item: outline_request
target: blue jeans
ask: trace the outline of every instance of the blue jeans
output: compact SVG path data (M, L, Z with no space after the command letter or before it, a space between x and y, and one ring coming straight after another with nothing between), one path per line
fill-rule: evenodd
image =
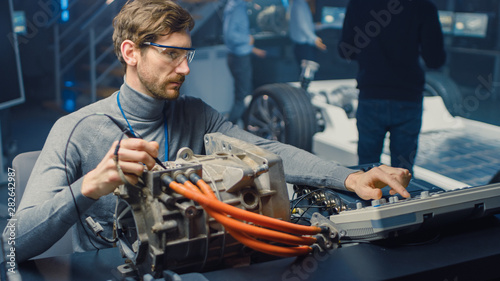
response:
M356 115L358 132L359 133L358 150L359 164L379 163L386 133L390 131L390 144L391 166L405 168L412 171L417 151L419 134L422 122L422 102L413 102L389 100L360 99Z
M231 111L229 115L228 120L235 123L241 118L245 110L244 100L247 95L251 95L253 90L252 69L251 54L242 56L237 56L233 54L229 53L227 59L227 63L234 80L234 102Z

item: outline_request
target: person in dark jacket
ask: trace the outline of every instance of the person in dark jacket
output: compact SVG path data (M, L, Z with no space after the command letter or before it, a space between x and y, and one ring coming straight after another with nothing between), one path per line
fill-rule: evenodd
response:
M390 132L390 143L391 163L392 167L402 167L412 171L417 151L418 137L421 130L423 93L425 75L420 61L421 57L427 67L437 69L444 65L446 58L443 41L443 36L436 6L428 0L351 0L347 6L341 38L337 48L340 56L349 61L354 60L358 62L357 86L359 90L359 102L356 115L359 135L358 150L359 164L379 163L386 133Z

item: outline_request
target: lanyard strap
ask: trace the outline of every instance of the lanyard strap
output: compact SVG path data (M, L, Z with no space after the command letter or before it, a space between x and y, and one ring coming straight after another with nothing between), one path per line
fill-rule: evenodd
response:
M125 120L128 125L130 131L137 139L137 136L134 131L132 127L131 126L131 125L126 117L126 116L122 108L119 97L120 93L120 90L117 95L117 103L120 110Z
M165 112L164 118L164 122L165 146L165 161L168 161L168 128L166 114ZM119 97L120 93L120 90L117 95L117 103L122 115L124 118L128 126L131 133L136 137L138 137L137 136L134 131L125 114L121 105Z

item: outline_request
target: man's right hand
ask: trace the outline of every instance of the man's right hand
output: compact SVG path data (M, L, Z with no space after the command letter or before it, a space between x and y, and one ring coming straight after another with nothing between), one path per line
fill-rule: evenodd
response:
M121 141L118 153L118 162L122 170L127 181L133 184L138 183L138 177L141 176L144 170L144 164L148 169L152 169L156 163L154 159L158 154L159 144L153 141L149 142L142 139L134 138L129 138ZM81 189L82 194L88 197L96 200L114 191L117 186L124 183L121 179L114 158L115 149L118 142L116 140L105 156L95 169L89 172L84 176Z

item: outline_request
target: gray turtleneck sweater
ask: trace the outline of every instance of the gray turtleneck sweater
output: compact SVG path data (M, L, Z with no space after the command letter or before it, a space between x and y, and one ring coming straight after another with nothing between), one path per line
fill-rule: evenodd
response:
M17 221L16 250L17 260L22 261L39 254L47 249L61 237L73 226L73 251L86 251L94 249L78 220L77 212L68 183L68 179L83 222L88 215L92 217L104 227L104 237L112 237L113 216L115 209L116 197L111 194L96 200L88 198L81 194L81 184L84 175L95 168L110 148L113 142L119 139L122 133L107 117L92 114L105 113L126 124L117 102L117 92L108 98L98 101L60 119L54 124L32 173L15 217ZM263 139L242 130L225 119L222 115L199 99L185 96L173 101L157 100L136 91L124 83L120 89L119 100L124 113L134 131L149 141L155 140L160 144L159 159L165 161L165 145L164 116L166 117L168 132L168 159L174 160L177 151L183 147L190 147L195 154L204 154L203 136L208 133L219 132L260 146L273 152L282 158L287 182L291 183L333 187L344 189L344 181L353 170L348 169L331 162L322 160L305 151L273 141ZM100 248L112 247L100 239L90 234L90 239Z

